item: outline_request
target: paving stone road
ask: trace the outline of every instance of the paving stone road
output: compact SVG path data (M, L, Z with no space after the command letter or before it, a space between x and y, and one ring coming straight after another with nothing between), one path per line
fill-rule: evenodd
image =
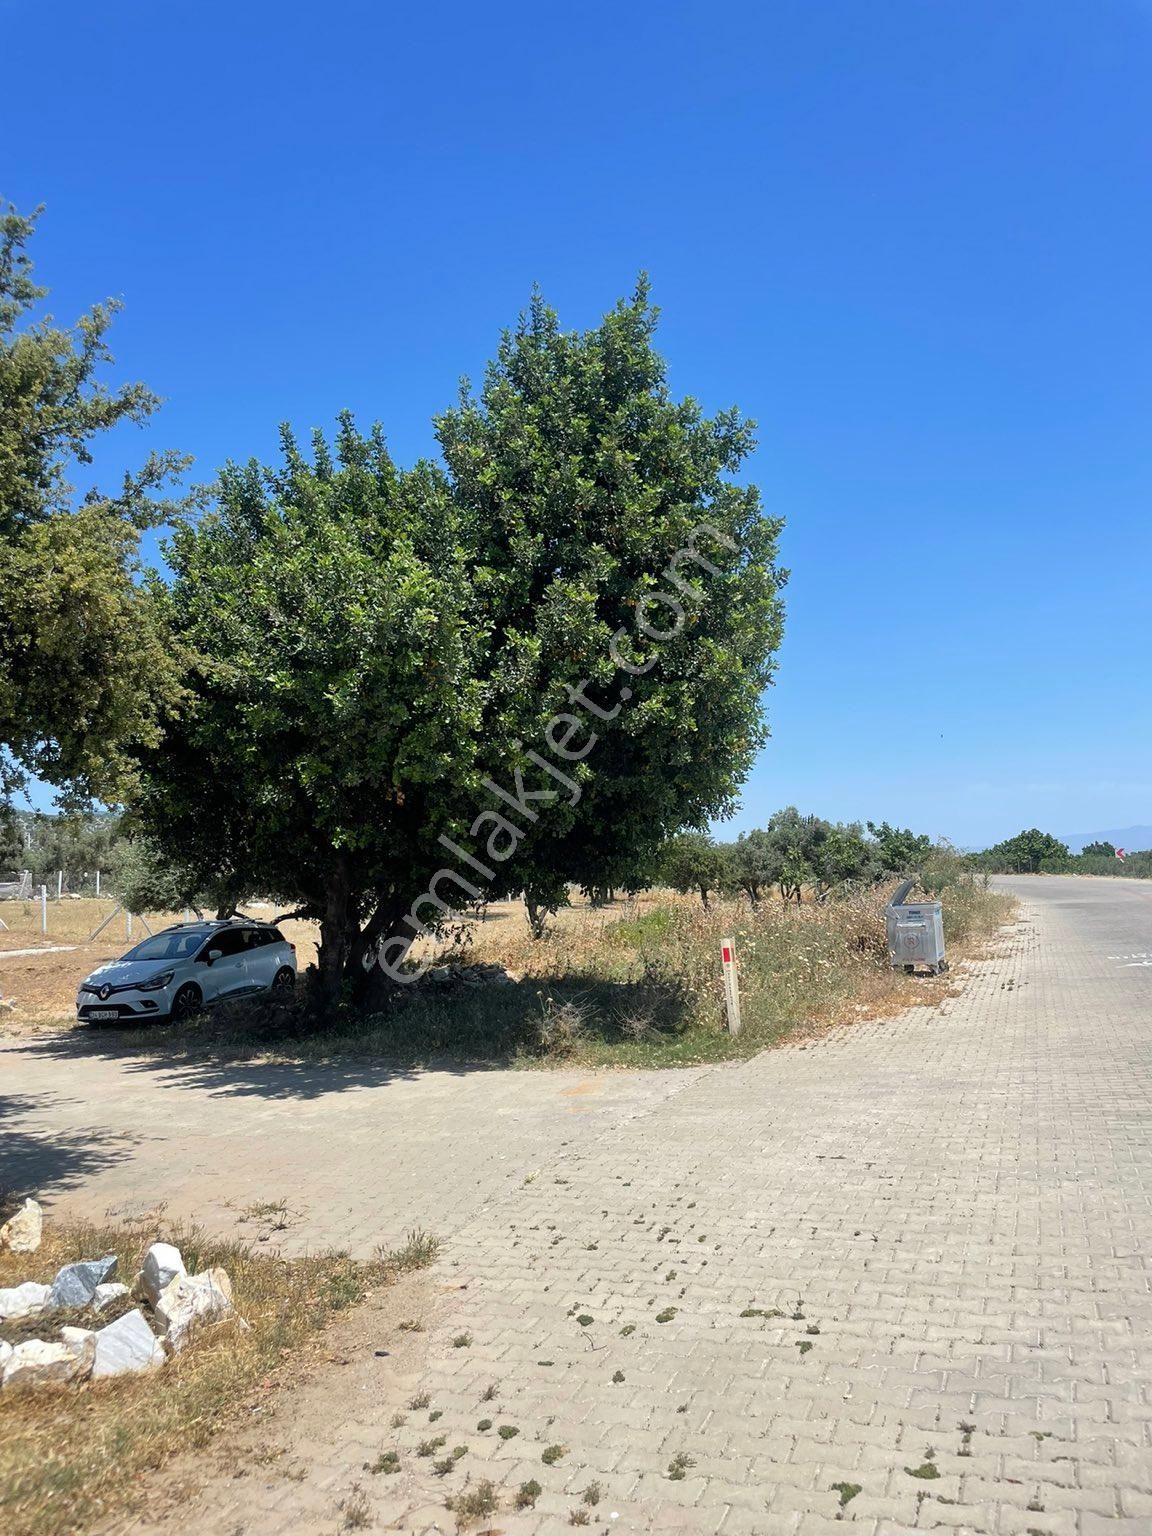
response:
M300 1479L269 1472L214 1485L180 1512L183 1532L335 1532L357 1482L374 1526L412 1532L452 1531L446 1499L487 1476L501 1487L501 1510L479 1524L510 1536L559 1532L578 1522L599 1530L819 1536L854 1530L880 1536L935 1529L998 1536L1145 1536L1152 1531L1152 1072L1152 889L1132 881L1019 880L1025 920L949 1002L709 1071L592 1080L594 1110L556 1113L573 1081L530 1074L466 1075L436 1086L419 1154L460 1158L462 1192L442 1224L434 1203L452 1181L427 1160L422 1224L450 1232L418 1357L382 1391L330 1397L328 1433L309 1438ZM257 1158L274 1146L266 1117L286 1112L312 1147L289 1168L302 1204L337 1199L337 1217L309 1215L317 1237L341 1220L360 1233L365 1195L346 1186L371 1177L383 1227L419 1185L415 1173L394 1191L367 1152L352 1169L341 1123L351 1101L362 1134L374 1116L388 1138L389 1105L418 1081L296 1099L241 1094ZM75 1168L74 1201L122 1180L147 1186L157 1149L138 1141L101 1169ZM50 1095L59 1060L2 1052L5 1093ZM208 1125L238 1089L171 1084L145 1073L149 1093L191 1104ZM414 1451L422 1438L469 1449L443 1476ZM202 1178L234 1168L234 1152L209 1132ZM399 1451L403 1470L394 1477L362 1470L383 1448ZM515 1512L511 1494L530 1479L543 1487L533 1509ZM54 1111L42 1103L15 1116L44 1135ZM391 1415L418 1391L431 1402L394 1429ZM316 1131L334 1133L319 1167ZM440 1141L430 1127L436 1115L451 1119ZM282 1171L265 1165L263 1194ZM64 1122L78 1140L81 1113Z

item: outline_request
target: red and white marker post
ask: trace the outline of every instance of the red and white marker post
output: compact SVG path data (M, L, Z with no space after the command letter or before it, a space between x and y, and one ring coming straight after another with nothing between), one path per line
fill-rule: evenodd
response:
M736 1036L740 1033L741 1027L739 989L733 939L727 936L722 941L721 954L728 1029L731 1035Z

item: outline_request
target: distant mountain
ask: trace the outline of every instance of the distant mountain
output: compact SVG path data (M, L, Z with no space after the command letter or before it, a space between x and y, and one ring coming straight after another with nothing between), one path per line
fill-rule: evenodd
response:
M1087 843L1102 841L1108 842L1129 852L1152 849L1152 826L1138 826L1066 836L1061 839L1069 848L1072 853L1078 854Z

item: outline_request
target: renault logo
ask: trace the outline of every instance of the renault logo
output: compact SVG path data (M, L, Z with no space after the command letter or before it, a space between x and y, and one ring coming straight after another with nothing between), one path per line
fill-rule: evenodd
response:
M111 988L110 984L104 983L99 990L99 996L102 1000L106 1000L110 996Z

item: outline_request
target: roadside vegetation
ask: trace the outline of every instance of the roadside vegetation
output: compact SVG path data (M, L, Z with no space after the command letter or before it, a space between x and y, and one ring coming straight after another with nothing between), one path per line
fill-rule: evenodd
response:
M972 857L975 865L991 872L1043 874L1080 874L1134 878L1152 878L1152 850L1119 849L1109 841L1090 842L1076 855L1066 845L1050 834L1032 827Z
M463 927L434 956L439 974L481 963L502 965L510 978L502 985L426 982L394 991L385 1007L368 1012L349 999L332 1005L304 982L292 1000L256 1000L218 1007L181 1027L153 1026L144 1031L85 1030L93 1045L218 1059L262 1057L315 1061L351 1054L413 1064L460 1060L536 1065L662 1067L742 1057L834 1022L848 1022L947 996L952 981L891 971L887 951L883 910L896 885L890 880L828 900L783 901L776 895L754 907L741 896L715 895L706 909L697 898L659 889L599 907L578 899L555 915L542 938L534 938L521 912L509 905ZM958 867L942 890L949 957L954 964L977 953L1012 912L1012 900L987 888L984 878ZM719 956L722 937L735 939L742 998L743 1032L735 1039L726 1030ZM287 926L305 952L305 924Z
M0 1526L7 1536L55 1536L131 1510L143 1494L139 1474L163 1465L171 1455L207 1444L253 1404L252 1391L264 1394L302 1370L330 1320L406 1270L433 1262L437 1243L418 1232L405 1245L366 1264L332 1252L288 1261L189 1227L174 1228L151 1217L115 1227L50 1222L39 1250L33 1255L0 1252L0 1289L30 1279L48 1282L61 1265L98 1254L118 1254L118 1273L131 1281L150 1242L174 1240L194 1270L223 1265L232 1280L237 1312L250 1326L246 1331L233 1321L218 1324L156 1374L33 1391L0 1392Z
M644 277L591 328L566 332L538 293L498 343L481 381L435 418L436 461L396 464L377 425L362 429L346 411L305 443L284 424L276 463L228 463L203 493L182 494L185 459L160 454L115 497L77 496L68 478L109 425L149 418L159 401L144 385L111 385L106 337L116 306L97 307L69 332L51 322L28 255L37 219L8 208L0 221L0 381L9 400L0 449L0 753L0 877L26 870L44 887L114 895L131 912L235 913L259 899L297 945L306 970L295 999L219 1008L186 1029L139 1037L151 1049L282 1051L309 1057L352 1048L384 1056L671 1063L750 1052L814 1023L894 1001L909 984L888 974L881 909L897 875L916 874L930 893L947 884L952 950L992 929L1004 909L951 851L889 824L833 823L788 807L726 845L700 830L727 817L768 734L765 704L783 631L781 524L744 477L755 428L735 407L707 417L694 398L673 396L654 340L658 317ZM14 958L2 1019L19 1021L42 978L55 976L62 1013L97 956L78 950ZM477 955L515 973L506 985L405 985L431 950L451 964ZM722 933L736 936L744 994L744 1035L732 1041L721 1026L718 946ZM34 776L56 787L66 818L17 815L12 798ZM476 915L507 899L523 900L528 926L489 933ZM143 567L141 533L166 528L165 570ZM564 920L576 889L592 918ZM76 550L80 576L61 566L61 549Z

